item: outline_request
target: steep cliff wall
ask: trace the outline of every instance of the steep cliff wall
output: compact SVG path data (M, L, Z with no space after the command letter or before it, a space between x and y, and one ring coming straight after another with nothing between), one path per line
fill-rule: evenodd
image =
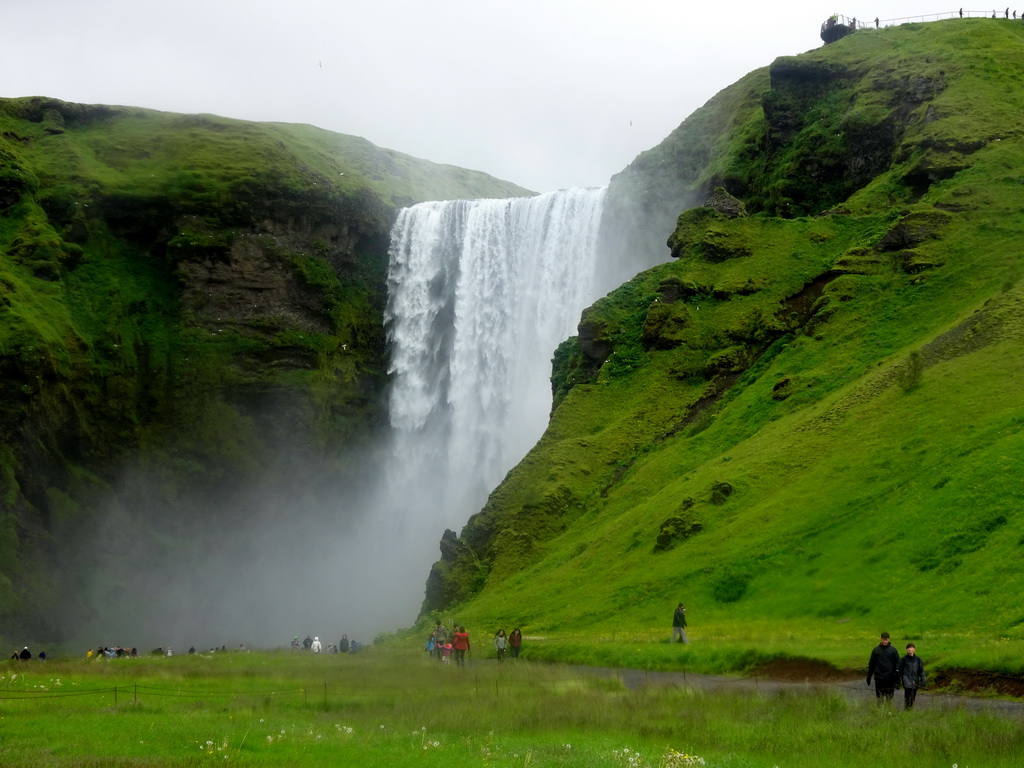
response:
M432 198L522 195L525 190L478 173L436 165L307 126L247 123L210 116L188 116L33 98L0 101L0 622L43 636L59 636L45 619L52 597L74 578L60 554L96 522L97 509L126 476L148 478L133 515L207 517L214 500L227 498L257 478L313 476L345 451L364 446L385 423L386 348L382 323L389 230L398 206Z
M457 536L448 530L430 577L424 611L458 612L459 620L497 626L513 620L534 631L587 632L662 625L682 592L710 619L833 617L937 625L961 623L967 602L974 620L1000 633L1020 631L1011 596L1022 582L1006 575L1020 556L1024 519L1012 500L1020 495L1022 398L1011 394L1024 371L1020 248L1024 141L1015 116L1024 105L1019 69L1024 60L1024 28L981 20L912 25L854 34L821 50L779 60L725 90L614 180L609 192L637 213L639 225L625 227L619 248L644 247L639 228L667 196L688 206L662 233L675 261L651 268L584 312L578 333L556 352L553 379L556 406L546 435ZM889 598L896 584L917 596L912 606Z

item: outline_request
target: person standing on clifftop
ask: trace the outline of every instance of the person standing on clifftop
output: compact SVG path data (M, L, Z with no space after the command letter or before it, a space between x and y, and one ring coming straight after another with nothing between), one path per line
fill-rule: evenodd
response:
M900 658L897 650L890 643L890 636L888 632L882 632L880 638L880 644L874 648L870 656L867 674L867 685L871 684L872 677L874 677L876 697L879 701L889 702L893 698L895 689L898 684L898 670Z
M673 624L672 641L676 641L677 637L679 643L689 644L685 630L687 624L685 614L685 608L684 603L680 602L674 612L673 619Z

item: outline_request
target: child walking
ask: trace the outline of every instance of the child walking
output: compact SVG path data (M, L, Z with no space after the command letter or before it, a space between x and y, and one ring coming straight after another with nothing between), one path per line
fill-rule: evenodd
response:
M924 686L926 682L923 662L916 654L916 646L910 642L906 647L906 654L900 659L897 669L898 680L902 683L905 695L905 709L911 709L916 699L918 688Z

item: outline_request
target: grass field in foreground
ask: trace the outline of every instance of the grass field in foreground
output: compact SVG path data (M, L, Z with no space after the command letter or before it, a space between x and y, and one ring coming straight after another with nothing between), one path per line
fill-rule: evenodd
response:
M745 690L703 691L679 687L627 688L618 680L563 666L472 659L463 669L431 661L424 655L372 650L363 655L343 656L284 652L223 654L107 661L5 662L0 668L0 764L7 766L191 766L238 763L257 765L319 765L602 766L861 766L890 764L904 754L918 766L1004 766L1024 751L1020 714L996 715L940 706L932 699L910 712L878 706L867 696L849 697L840 689L805 690L768 694Z

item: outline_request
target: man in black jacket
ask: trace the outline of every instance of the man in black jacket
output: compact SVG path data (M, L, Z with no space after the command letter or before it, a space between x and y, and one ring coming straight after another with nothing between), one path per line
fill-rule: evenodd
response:
M673 629L672 640L680 642L684 644L688 643L687 635L685 630L687 623L685 616L685 608L684 604L680 602L674 612L673 621Z
M882 632L880 638L880 644L873 649L869 661L867 676L867 685L871 684L872 677L874 677L876 697L881 701L891 701L898 683L898 669L900 658L897 650L890 643L890 636L888 632Z

